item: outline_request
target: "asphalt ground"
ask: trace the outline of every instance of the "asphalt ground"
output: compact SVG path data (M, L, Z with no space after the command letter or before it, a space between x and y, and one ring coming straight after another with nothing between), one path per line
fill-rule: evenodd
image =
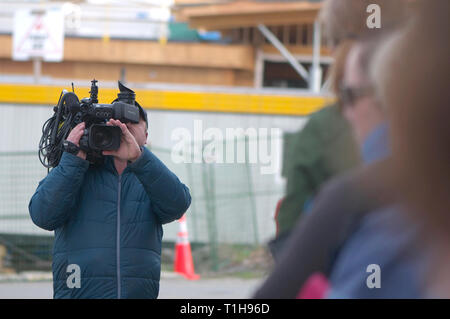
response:
M262 279L246 279L231 277L209 278L203 278L193 281L187 279L174 273L166 272L161 275L159 299L243 299L251 297L252 293L261 283ZM48 277L43 280L6 280L0 281L0 299L51 299L53 295L52 283Z

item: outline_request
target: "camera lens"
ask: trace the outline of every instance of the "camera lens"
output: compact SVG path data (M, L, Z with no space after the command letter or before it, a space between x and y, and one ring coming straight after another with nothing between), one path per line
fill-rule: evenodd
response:
M112 135L110 131L103 129L99 129L101 130L96 130L95 134L93 134L93 141L95 145L99 148L102 148L107 147L111 144L112 140Z
M91 149L98 150L117 150L120 146L121 131L119 127L113 126L109 126L102 124L93 125L90 129L89 140L89 145Z

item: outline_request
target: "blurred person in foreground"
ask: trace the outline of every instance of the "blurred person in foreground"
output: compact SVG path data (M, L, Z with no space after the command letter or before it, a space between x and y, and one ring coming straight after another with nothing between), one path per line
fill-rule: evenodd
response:
M340 111L339 103L327 106L311 115L305 127L285 140L284 148L287 150L283 159L283 176L287 179L285 196L278 203L275 215L276 231L275 238L268 243L273 255L277 260L289 236L293 227L300 217L309 211L321 186L332 178L360 165L361 161L356 143L351 133L349 124ZM403 0L394 1L390 0L326 0L323 5L319 17L327 36L328 44L332 51L335 58L333 81L333 91L337 91L342 75L342 70L347 50L345 42L368 33L367 22L367 7L374 3L380 6L382 13L382 26L386 29L390 29L396 26L403 19L405 14Z
M394 165L392 173L401 196L406 203L413 219L423 226L422 241L431 253L431 263L426 275L426 297L450 298L450 256L448 249L450 242L450 93L449 89L450 61L450 41L448 34L450 27L450 2L446 0L422 1L418 2L417 17L412 24L385 44L376 58L374 68L376 83L381 99L389 106L391 122L391 135Z
M410 221L403 203L397 202L374 210L363 216L358 225L340 250L338 254L329 277L331 288L328 298L419 298L423 296L424 255L418 247L416 242L419 235L418 225ZM390 106L383 105L379 100L374 87L374 83L370 76L370 65L377 48L382 44L386 37L380 37L376 39L365 39L356 43L349 55L341 93L345 115L354 129L355 135L360 143L363 160L367 164L390 157L391 151L389 140L389 125L387 115ZM374 272L373 283L367 278Z
M293 298L301 296L298 291L309 284L311 277L318 273L322 278L321 282L327 281L323 287L328 289L329 284L328 280L340 255L341 249L360 226L366 215L373 211L390 205L395 202L394 193L390 187L389 178L388 159L384 159L389 152L387 142L382 138L387 135L387 125L383 123L385 114L378 107L368 108L366 103L359 98L364 97L374 104L373 88L360 88L358 94L353 102L362 102L362 108L358 109L356 114L346 112L349 119L361 117L363 121L358 123L358 127L354 127L360 142L364 142L362 154L365 159L366 165L331 181L322 188L314 202L310 214L300 221L296 225L277 266L255 295L256 298ZM405 14L400 10L402 2L383 2L382 8L389 8L389 4L393 4L393 9L382 11L388 22L397 21L383 30L383 34L388 34L405 22ZM364 61L358 61L362 58L357 56L358 73L361 65L367 70L371 58L370 51L365 50ZM371 34L381 33L377 30L358 34L359 42ZM328 1L328 8L335 6L343 5L346 9L344 1ZM358 12L362 15L355 16L355 20L365 25L366 21L360 19L367 16L362 12ZM348 95L340 94L341 104L348 104ZM351 297L349 290L337 294L346 297ZM322 291L321 297L326 296L327 291ZM369 115L369 119L362 118L364 114ZM366 271L367 264L362 271ZM361 292L355 291L355 295Z
M280 254L286 240L290 235L291 229L302 215L308 212L309 208L322 184L331 178L359 165L360 159L356 143L347 120L343 117L337 104L329 105L310 115L305 127L288 137L285 134L285 153L283 167L283 176L287 177L286 192L285 196L280 202L275 216L276 228L276 238L269 243L272 253L275 258ZM342 67L345 58L345 49L340 49L341 53L335 63Z
M29 212L34 223L42 229L55 232L55 239L53 251L53 278L54 298L102 298L157 298L159 291L161 256L162 224L179 219L187 210L191 201L189 190L153 153L146 148L148 123L145 111L140 107L140 123L123 123L112 119L106 124L120 127L122 134L120 148L115 151L103 151L105 158L104 164L100 166L90 164L86 159L86 153L79 148L79 141L84 131L85 123L83 122L74 127L66 140L79 149L74 150L65 149L59 164L41 181L29 204Z

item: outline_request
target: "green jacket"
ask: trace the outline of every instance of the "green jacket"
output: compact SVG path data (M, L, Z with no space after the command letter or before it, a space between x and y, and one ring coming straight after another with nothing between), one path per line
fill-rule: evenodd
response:
M360 158L358 148L352 134L349 124L342 115L336 105L331 105L313 113L304 128L293 134L285 136L284 147L283 176L287 178L286 194L275 217L277 225L277 236L291 229L301 214L307 201L312 200L323 183L332 177L358 165Z

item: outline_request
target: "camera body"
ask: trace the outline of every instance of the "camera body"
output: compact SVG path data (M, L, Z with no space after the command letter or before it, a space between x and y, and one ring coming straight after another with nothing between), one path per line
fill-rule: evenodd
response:
M107 150L119 150L122 133L120 127L107 125L106 123L110 118L119 120L123 123L138 123L140 118L139 109L135 104L135 93L119 82L119 86L120 92L117 99L110 104L98 104L98 92L97 81L93 80L91 83L90 97L79 101L77 96L72 92L66 92L64 95L66 118L72 113L72 128L81 122L85 122L85 130L80 140L80 149L86 152L88 160L92 163L97 163L103 158L102 151Z
M121 129L116 126L109 126L105 124L111 118L119 120L123 123L131 122L132 123L139 123L139 111L137 107L133 105L118 101L114 102L111 104L101 104L93 103L88 99L83 99L80 104L80 110L75 116L74 126L82 122L86 122L86 127L83 135L80 140L80 148L87 152L109 150L117 150L120 146L121 134Z
M61 94L57 105L53 108L54 114L44 123L42 131L43 133L39 143L39 158L44 167L49 169L57 166L62 156L64 147L64 142L73 128L81 122L85 122L85 129L79 143L82 150L86 152L86 159L92 164L102 164L104 158L102 151L119 149L122 136L122 132L120 127L107 125L107 121L112 118L113 119L119 120L123 123L138 123L141 115L147 123L147 116L135 99L135 93L118 81L119 90L118 97L110 104L102 104L98 103L98 89L97 82L94 78L91 82L90 98L84 98L80 101L74 90L71 93L64 89Z

